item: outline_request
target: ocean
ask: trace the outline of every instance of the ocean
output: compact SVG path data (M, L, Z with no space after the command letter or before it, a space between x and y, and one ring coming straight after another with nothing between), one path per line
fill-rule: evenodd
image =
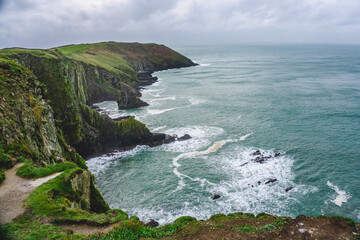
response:
M131 215L135 215L145 222L154 219L161 224L169 223L181 216L188 215L204 220L216 213L247 212L256 214L262 212L293 217L301 214L315 216L323 214L331 216L340 215L360 221L360 46L328 45L237 45L231 46L201 46L172 48L196 62L200 66L156 72L159 81L142 89L142 99L151 105L138 109L118 110L116 102L109 101L96 104L112 117L132 115L143 122L154 132L163 132L180 136L190 134L192 139L155 147L139 146L131 150L93 158L87 161L90 170L96 177L97 186L111 208L119 208ZM220 195L219 199L213 200L213 195Z

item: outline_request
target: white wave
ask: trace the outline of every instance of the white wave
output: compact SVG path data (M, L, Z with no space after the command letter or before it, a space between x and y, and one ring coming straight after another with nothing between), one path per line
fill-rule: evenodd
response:
M328 186L332 189L338 194L335 199L334 199L330 201L339 206L342 206L342 204L347 202L347 201L351 196L350 194L346 193L346 191L341 190L338 186L334 185L329 181L327 181L327 186Z
M192 152L207 146L211 143L210 139L214 137L224 133L224 131L222 128L207 126L200 126L192 125L194 126L181 127L168 129L164 132L170 135L184 136L182 135L189 134L192 138L188 140L184 141L177 141L172 143L159 146L157 148L164 151L171 152Z
M210 182L205 178L191 177L178 170L181 165L181 159L191 157L191 153L183 153L173 158L173 171L179 179L178 185L174 192L169 193L169 197L175 199L170 202L157 205L151 205L129 209L123 209L130 214L139 216L141 220L146 221L153 218L161 224L165 224L173 221L178 217L186 215L195 217L198 219L206 219L215 213L247 212L253 213L268 212L279 215L291 215L284 206L298 204L302 198L306 198L308 193L314 193L318 188L294 183L293 181L295 175L290 171L294 161L290 156L288 156L284 153L278 157L270 159L262 164L250 161L255 157L251 154L258 149L239 146L240 145L230 145L231 151L222 152L216 155L209 154L205 159L210 164L212 169L217 170L226 175L219 182ZM259 149L266 155L274 155L275 151ZM276 183L264 184L270 178L277 178ZM214 194L218 194L222 197L214 202L211 198ZM288 192L283 189L290 186L295 188ZM237 162L250 162L249 164L242 166ZM199 184L193 184L187 180L199 182ZM261 181L260 185L257 181ZM227 142L231 141L223 140Z
M174 96L170 96L172 97L168 97L158 98L150 100L151 101L159 101L172 100L176 100L176 97Z
M189 98L188 100L191 104L192 105L197 105L207 102L203 99L195 98Z
M167 127L165 124L164 126L160 126L152 129L151 131L154 132L156 132L166 128Z
M210 66L211 64L206 63L203 63L199 65L205 67L207 66Z
M237 140L228 139L226 140L216 142L211 146L207 149L205 151L193 152L183 153L174 158L173 157L173 162L172 162L174 167L173 171L176 176L180 179L177 187L175 191L178 191L187 185L184 182L183 178L186 177L193 181L202 181L205 179L195 178L190 178L192 177L186 175L179 172L178 169L181 165L178 161L183 158L191 158L197 156L207 155L215 152L219 149L223 147L226 143L233 142L242 141L246 139L250 134L248 134L241 137Z
M179 107L175 108L161 109L147 109L147 112L151 115L156 115L164 113L170 111L181 108Z
M133 156L142 151L150 149L148 148L150 147L142 145L140 145L128 151L115 151L109 154L105 154L98 157L95 157L90 159L86 161L86 163L90 172L92 172L95 176L96 177L101 173L108 168L113 165L116 165L119 160L119 159L131 156Z

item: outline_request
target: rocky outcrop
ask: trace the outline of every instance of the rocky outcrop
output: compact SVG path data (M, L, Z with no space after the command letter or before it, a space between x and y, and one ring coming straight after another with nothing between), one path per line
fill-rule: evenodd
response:
M71 204L72 208L82 209L88 211L100 213L105 212L110 209L103 199L96 186L94 182L94 177L89 171L83 170L74 171L74 174L71 174L69 179L71 186L72 191L76 194L77 198L74 198Z
M159 79L157 77L153 77L152 74L155 72L151 71L139 71L137 75L138 79L138 83L141 87L142 86L150 85L154 83Z
M145 106L147 106L149 105L145 102L139 99L135 90L129 86L125 84L121 83L123 84L119 84L118 87L120 94L121 97L117 99L117 101L119 109L126 109L137 108Z

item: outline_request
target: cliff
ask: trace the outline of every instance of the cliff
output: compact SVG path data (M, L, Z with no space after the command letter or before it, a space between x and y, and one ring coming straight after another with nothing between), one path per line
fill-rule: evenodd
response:
M19 216L22 228L13 231L17 233L32 230L39 232L37 228L48 228L42 223L46 222L59 225L77 223L103 226L127 219L127 214L119 210L110 210L97 189L93 175L89 172L83 157L108 149L127 148L140 144L157 145L169 140L165 134L152 134L146 126L132 117L116 121L91 109L88 105L94 102L106 100L117 100L121 108L137 107L145 105L137 96L138 81L137 72L139 66L155 70L194 65L190 60L166 47L153 44L124 44L111 42L95 44L75 45L46 50L13 48L0 50L0 184L5 178L4 170L11 168L18 162L22 162L23 166L17 165L17 175L24 178L41 178L56 172L62 172L62 174L36 188L27 199L23 216ZM10 228L17 226L18 220L8 224ZM25 239L11 233L11 238ZM130 57L132 63L127 62L123 57ZM0 237L5 239L3 232L1 227ZM42 238L50 238L43 234Z
M139 144L150 144L154 141L164 140L165 135L154 135L141 123L132 118L117 122L90 109L87 105L96 102L106 100L117 100L120 108L126 108L137 107L147 105L137 97L136 88L138 87L137 70L139 66L157 70L178 67L182 67L194 65L189 59L163 46L152 44L127 44L111 42L107 43L74 45L47 50L19 49L17 48L0 50L0 54L3 58L14 60L33 76L33 82L39 82L43 89L35 104L28 101L29 97L12 93L18 97L26 100L29 107L28 111L37 112L37 122L48 122L46 126L39 125L44 135L48 135L49 140L41 140L51 144L52 149L45 145L47 155L41 159L47 158L54 153L53 157L62 156L61 152L66 150L69 145L77 150L81 156L85 157L108 148L124 148ZM4 145L13 144L15 138L3 137ZM23 122L13 126L15 136L23 124L27 124ZM128 63L123 57L132 57L134 66ZM52 109L39 105L41 101ZM24 133L25 138L31 138L31 134ZM7 112L8 107L3 107L3 112ZM31 141L31 146L35 146L35 142ZM44 131L49 128L49 133ZM21 143L14 144L25 146ZM10 115L7 119L13 119ZM39 112L38 109L45 109ZM9 86L4 86L5 90Z

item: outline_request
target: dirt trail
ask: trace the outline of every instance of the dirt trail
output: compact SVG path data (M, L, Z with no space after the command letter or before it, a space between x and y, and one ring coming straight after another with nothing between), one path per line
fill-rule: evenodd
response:
M16 175L16 171L24 164L20 163L5 172L5 180L0 186L0 225L10 222L15 218L23 213L24 213L23 202L30 194L35 188L39 186L43 183L57 176L62 173L56 173L46 177L33 180L34 179L25 179L20 177Z

